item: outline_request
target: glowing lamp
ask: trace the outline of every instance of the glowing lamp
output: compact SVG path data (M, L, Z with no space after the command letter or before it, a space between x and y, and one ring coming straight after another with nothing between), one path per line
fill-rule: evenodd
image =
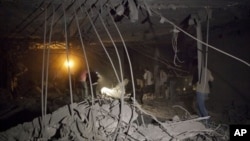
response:
M71 60L67 61L67 59L64 63L65 66L68 67L72 68L74 64L75 63Z

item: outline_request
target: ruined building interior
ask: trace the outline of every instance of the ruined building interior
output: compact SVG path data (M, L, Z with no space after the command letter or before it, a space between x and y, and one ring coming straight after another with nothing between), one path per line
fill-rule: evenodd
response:
M86 0L0 0L0 140L17 141L49 140L53 141L108 140L129 140L133 141L142 140L229 140L229 125L236 124L250 124L250 49L249 45L250 37L250 0L245 0ZM196 89L193 77L197 66L200 74L202 68L209 68L215 80L209 85L210 91L205 103L209 116L199 116L196 99ZM152 74L153 85L146 91L143 77L146 67ZM166 73L166 79L162 82L161 69Z

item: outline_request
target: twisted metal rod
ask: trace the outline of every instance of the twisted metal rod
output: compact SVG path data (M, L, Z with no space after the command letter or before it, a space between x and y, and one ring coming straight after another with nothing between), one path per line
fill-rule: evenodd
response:
M115 48L115 51L117 55L119 65L120 69L120 72L121 80L117 80L120 82L123 82L123 72L121 62L121 57L120 56L116 45L108 29L104 22L102 17L98 11L99 19L100 19L102 24L110 39L112 43L114 48Z
M44 130L44 125L45 127L44 118L45 120L44 114L45 116L44 107L44 81L45 65L45 53L46 43L46 39L47 25L46 27L47 23L47 19L46 21L47 13L47 8L46 7L45 12L44 16L45 14L44 29L44 45L43 54L42 69L41 84L41 104L42 120L42 124L41 129L43 134Z
M114 64L106 48L105 47L105 46L102 41L100 36L93 22L93 21L90 16L88 12L88 10L87 12L85 8L84 12L81 6L81 12L86 14L87 15L90 22L95 32L97 37L98 37L98 39L102 46L110 62L112 66L116 77L120 84L120 82L121 82L118 75L116 70L114 66Z
M46 72L46 76L45 80L46 78L45 83L46 81L45 85L46 83L45 88L45 99L43 100L45 100L44 104L45 102L44 106L45 114L44 112L45 116L45 120L46 120L47 108L47 103L48 87L48 78L49 68L50 52L50 47L51 41L53 30L54 15L55 15L54 7L52 7L53 9L53 14L51 22L50 30L49 41L48 45L46 49L47 49L47 62L46 66L47 64L46 69L47 69Z
M67 24L66 10L65 9L64 5L62 5L63 8L64 22L65 38L66 46L66 52L67 62L69 62L69 54L68 39ZM71 70L69 66L68 67L68 73L69 79L70 95L70 101L72 105L73 103L73 98L72 85L71 74ZM73 118L73 110L71 105L70 108L71 115Z
M122 43L127 57L130 70L131 78L133 93L133 102L134 104L136 99L135 98L136 93L135 92L135 86L133 72L131 61L130 56L128 52L128 50L122 35L121 34L121 33L118 27L110 13L109 12L109 17L110 17L118 33L120 38L121 38ZM117 133L120 123L121 125L122 118L121 118L120 118L118 122L118 126L116 130L115 135L113 139L114 140L116 139L118 132ZM123 112L122 111L123 110L122 107L124 103L123 94L121 96L121 117L122 117ZM133 112L131 113L133 114L135 110L135 108L133 108ZM132 119L133 115L131 117Z

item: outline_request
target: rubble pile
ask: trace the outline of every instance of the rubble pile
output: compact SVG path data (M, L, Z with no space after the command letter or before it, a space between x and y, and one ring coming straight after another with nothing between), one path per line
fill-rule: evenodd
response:
M33 119L33 121L20 124L5 131L0 133L0 140L3 141L66 141L76 141L89 140L98 141L121 140L135 141L140 140L153 140L166 141L170 140L201 139L212 140L215 138L219 140L228 140L228 137L225 131L218 133L219 127L215 129L208 128L202 123L202 119L198 118L181 121L178 117L174 117L172 121L166 121L162 122L153 116L144 111L137 103L131 104L125 102L122 106L119 100L111 100L99 99L92 103L88 101L84 101L79 103L74 103L60 108L52 113ZM145 115L151 117L151 121L144 120ZM123 109L121 112L121 106Z

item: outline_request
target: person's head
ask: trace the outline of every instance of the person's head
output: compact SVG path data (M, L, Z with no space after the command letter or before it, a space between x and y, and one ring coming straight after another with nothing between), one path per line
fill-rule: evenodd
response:
M124 81L124 85L125 87L128 83L130 81L126 78L122 81Z

